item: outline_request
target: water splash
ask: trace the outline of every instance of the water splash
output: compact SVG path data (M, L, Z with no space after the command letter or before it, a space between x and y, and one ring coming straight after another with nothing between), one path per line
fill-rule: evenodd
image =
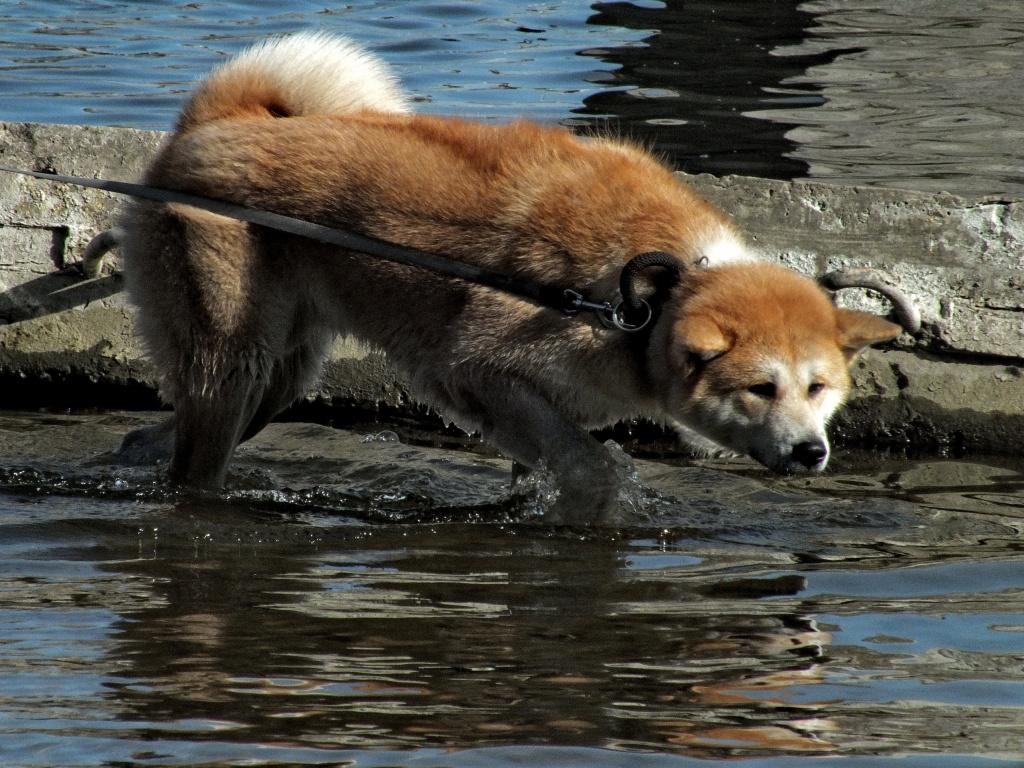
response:
M548 512L554 507L560 496L560 491L555 474L548 466L546 462L541 461L537 468L530 470L515 468L513 472L513 477L510 489L510 500L513 507L523 520L543 520Z
M617 498L617 509L613 522L618 525L631 525L650 522L652 518L652 508L651 501L657 498L657 494L644 486L632 457L624 451L618 443L609 439L604 444L612 458L614 471L619 487Z
M615 508L602 524L614 527L647 524L653 519L653 513L660 499L658 492L645 486L632 458L614 440L607 440L604 445L612 460L613 481L618 487ZM557 476L543 460L533 471L513 471L513 480L511 486L511 502L523 520L544 521L550 518L561 495Z

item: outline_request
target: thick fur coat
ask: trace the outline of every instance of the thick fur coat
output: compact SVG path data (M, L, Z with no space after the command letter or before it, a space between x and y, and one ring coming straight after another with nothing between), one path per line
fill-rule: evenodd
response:
M174 440L171 478L192 487L222 486L233 449L313 384L328 342L337 334L349 334L381 350L407 375L416 396L528 467L548 466L563 489L552 519L575 523L607 519L616 502L610 457L586 430L636 416L685 425L718 444L752 455L774 470L821 469L829 455L823 425L849 392L848 363L864 345L896 336L898 327L874 316L837 309L812 280L752 258L728 217L697 196L646 151L608 138L578 138L563 130L524 122L495 125L411 114L403 94L382 63L343 38L305 33L262 44L225 63L200 84L144 181L348 229L524 278L571 287L599 300L615 298L621 266L638 253L666 250L694 267L667 300L654 327L635 337L606 327L595 318L571 318L500 292L261 228L183 206L135 203L124 213L124 261L130 296L138 308L138 330L161 377L162 394L175 408L173 421L145 438Z

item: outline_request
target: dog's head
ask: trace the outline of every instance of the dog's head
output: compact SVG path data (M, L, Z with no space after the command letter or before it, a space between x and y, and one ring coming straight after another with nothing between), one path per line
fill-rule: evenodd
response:
M661 341L669 382L667 407L675 418L722 446L749 455L774 471L787 473L824 470L831 452L824 426L847 397L851 384L848 368L859 353L870 344L896 338L902 328L876 315L838 308L816 283L787 269L767 263L741 263L692 272L684 280L682 300L666 312L667 330Z

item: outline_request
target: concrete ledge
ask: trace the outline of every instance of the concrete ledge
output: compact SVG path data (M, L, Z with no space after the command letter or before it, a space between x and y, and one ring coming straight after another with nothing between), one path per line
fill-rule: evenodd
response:
M686 179L745 227L752 241L764 254L812 275L849 265L880 268L919 303L926 329L918 340L905 337L889 349L867 353L855 368L856 394L835 425L841 441L948 448L959 451L1023 452L1024 444L1024 202L909 193L901 191L731 177L692 176ZM73 405L153 405L152 374L135 340L116 274L85 281L58 271L78 260L88 239L111 223L120 200L105 193L0 173L0 381L8 406L52 406L62 387ZM0 164L112 179L135 180L161 140L161 134L127 129L0 123ZM413 409L403 387L381 355L341 342L328 362L317 399L345 407ZM847 290L839 300L850 306L885 311L874 297Z

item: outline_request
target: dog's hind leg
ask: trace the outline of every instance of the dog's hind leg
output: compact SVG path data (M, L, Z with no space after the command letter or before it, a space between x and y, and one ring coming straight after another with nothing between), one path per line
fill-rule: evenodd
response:
M226 377L212 392L182 398L175 406L176 431L170 473L172 482L202 490L216 490L223 486L231 457L238 444L252 438L278 414L306 391L317 376L327 339L310 339L298 346L291 352L267 365L265 373L255 375L245 366L241 366Z
M174 449L169 470L169 477L172 483L197 490L217 491L224 485L231 456L262 402L266 385L264 380L236 370L212 390L200 393L191 393L175 401L175 432Z
M606 448L529 386L515 380L489 380L464 399L483 414L481 429L484 438L516 462L532 469L545 466L554 473L558 487L558 497L551 509L546 511L546 519L555 524L578 525L613 522L621 483L613 458Z
M280 362L274 364L269 383L264 388L259 404L250 418L239 440L243 442L255 436L276 416L305 392L315 378L322 356L322 344L304 344ZM114 455L119 462L132 465L155 464L170 461L174 451L176 427L176 418L173 414L161 423L134 430L126 435Z
M288 407L311 388L318 375L321 362L326 352L327 338L310 340L300 345L280 360L275 361L261 400L243 432L239 442L244 442L257 434L276 416Z

